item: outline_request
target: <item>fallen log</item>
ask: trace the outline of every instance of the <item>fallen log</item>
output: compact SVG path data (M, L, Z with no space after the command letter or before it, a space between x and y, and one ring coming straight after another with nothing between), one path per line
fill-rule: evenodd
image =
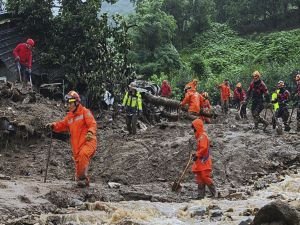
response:
M180 101L175 100L162 97L158 96L155 96L148 93L144 93L143 97L144 95L145 100L152 104L156 106L163 106L173 108L179 108L180 104Z

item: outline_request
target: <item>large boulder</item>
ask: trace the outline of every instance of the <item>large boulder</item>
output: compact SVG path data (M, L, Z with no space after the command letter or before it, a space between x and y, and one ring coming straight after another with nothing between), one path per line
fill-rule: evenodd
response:
M259 210L254 219L253 224L254 225L270 224L275 222L284 225L300 225L300 216L296 209L288 204L281 201L276 201L266 205Z

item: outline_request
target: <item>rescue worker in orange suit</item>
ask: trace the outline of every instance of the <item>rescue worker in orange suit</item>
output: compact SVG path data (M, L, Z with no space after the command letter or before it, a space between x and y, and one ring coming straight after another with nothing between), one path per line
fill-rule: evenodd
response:
M253 117L254 123L254 129L258 129L258 123L262 123L264 126L263 130L266 131L267 126L269 125L268 121L267 121L259 115L262 111L264 108L264 101L265 101L267 105L270 101L270 98L269 93L267 87L263 81L261 79L261 75L258 71L254 71L252 75L253 79L247 91L247 95L246 102L248 102L249 98L252 98L251 112Z
M97 140L96 135L97 125L95 120L90 110L81 105L80 101L80 97L78 93L74 91L70 91L65 97L65 100L68 106L68 112L64 119L60 121L47 124L46 126L50 127L55 132L69 132L70 134L72 150L73 154L73 158L75 162L76 179L78 187L84 187L89 186L89 182L88 169L90 161L96 150L97 144Z
M190 89L197 91L198 80L197 79L193 79L193 80L185 85L185 90Z
M212 195L212 197L215 197L216 193L216 189L212 179L211 177L212 167L212 161L209 148L210 148L210 141L207 134L204 129L203 121L200 119L195 119L192 123L192 127L194 131L196 140L197 142L197 150L195 154L193 154L193 160L194 162L192 166L192 171L195 175L195 179L197 184L198 184L198 199L203 199L205 196L205 189L207 185L209 187L208 188Z
M190 115L195 116L199 116L200 110L203 103L203 96L200 95L195 89L189 88L186 91L185 97L184 98L180 104L181 107L183 107L186 105L188 105L188 111Z
M230 95L231 97L230 90L229 82L226 78L223 83L219 85L218 86L219 90L220 88L221 96L221 104L223 113L227 114L228 113L229 105L229 101Z
M209 99L208 93L206 92L205 92L202 94L203 98L203 102L201 108L202 111L207 114L211 114L211 105ZM210 118L203 116L201 116L201 118L205 123L209 123L211 122Z
M161 91L159 92L161 92L161 96L164 97L169 98L171 95L172 91L170 86L167 81L168 80L163 80L161 87Z
M19 64L20 68L21 78L23 82L30 82L31 77L32 63L32 48L34 47L35 43L32 39L29 39L25 42L27 43L22 43L18 44L14 50L13 49L13 53L15 60L15 62Z
M234 101L235 101L237 106L240 111L240 114L241 118L247 119L246 110L246 106L245 102L246 98L246 93L244 89L243 90L242 85L241 83L237 83L236 88L234 90Z
M300 131L300 74L299 71L295 78L296 83L297 87L296 85L296 89L295 93L296 92L294 96L295 96L294 106L297 110L297 127L296 129L299 133Z

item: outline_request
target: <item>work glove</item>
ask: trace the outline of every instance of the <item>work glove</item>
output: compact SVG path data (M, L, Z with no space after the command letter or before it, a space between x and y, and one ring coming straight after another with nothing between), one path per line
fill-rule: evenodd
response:
M194 152L192 155L192 159L194 162L198 160L196 159L198 158Z
M89 141L93 138L93 133L90 131L88 131L86 135L86 140Z
M54 126L54 124L52 123L47 123L45 126L46 130L47 129L53 130Z
M15 59L15 62L19 62L20 61L20 57L18 55Z

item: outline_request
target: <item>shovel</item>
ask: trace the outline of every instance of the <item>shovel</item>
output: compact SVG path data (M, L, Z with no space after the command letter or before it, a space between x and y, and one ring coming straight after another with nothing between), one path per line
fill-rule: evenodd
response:
M19 77L20 81L21 84L22 82L22 78L21 71L21 67L19 62L16 63L16 64Z
M51 131L50 137L51 139L50 146L47 153L47 159L45 173L44 179L44 183L46 183L47 177L48 169L50 158L52 148L53 144L53 138L52 136L53 132Z
M235 116L236 121L237 120L241 120L241 116L240 112L241 114L241 109L243 105L244 104L240 103L240 106L238 111Z
M289 125L292 121L290 120L292 120L292 116L294 112L295 106L293 106L292 109L292 111L289 118L288 123Z
M180 191L181 187L180 183L182 182L183 178L187 171L187 170L189 167L192 161L192 155L191 153L187 164L180 177L175 181L174 182L172 186L172 190L173 192L177 192Z

